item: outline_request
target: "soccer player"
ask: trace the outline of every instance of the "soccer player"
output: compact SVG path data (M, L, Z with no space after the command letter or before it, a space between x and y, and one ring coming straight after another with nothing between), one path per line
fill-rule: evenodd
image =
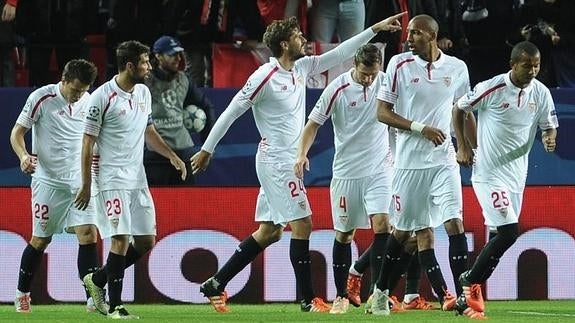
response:
M519 235L518 221L521 209L528 168L528 156L533 144L538 126L541 130L543 147L548 152L555 151L558 122L553 100L549 90L536 77L540 68L540 52L534 44L524 41L515 45L512 50L510 60L510 71L480 83L467 95L459 99L453 109L454 126L458 142L457 161L464 166L473 165L472 184L483 213L485 224L491 228L496 227L497 233L483 248L470 270L460 276L463 292L456 302L457 313L473 318L484 318L484 304L481 292L481 285L490 277L504 253L513 245ZM478 111L477 130L477 147L470 146L464 135L465 120L464 115L471 111ZM477 148L475 157L473 148Z
M418 15L411 19L407 28L409 52L393 56L389 62L384 83L378 95L378 119L397 130L396 150L392 188L392 204L390 214L395 230L388 240L384 263L373 296L372 313L380 315L389 315L389 277L405 243L414 231L416 236L420 266L425 271L443 310L452 310L455 303L455 297L448 291L434 252L434 237L433 228L444 223L450 240L449 257L455 282L459 274L467 269L467 242L464 234L462 218L462 195L459 169L450 135L451 123L451 109L454 102L469 90L469 78L467 68L463 61L441 52L437 45L438 23L429 15Z
M366 43L380 31L395 31L401 28L397 19L404 14L398 14L379 22L330 51L319 56L304 56L306 41L294 17L275 21L268 26L263 39L272 52L273 57L250 76L248 80L216 122L202 148L191 160L194 173L206 169L216 145L237 118L251 108L261 139L256 156L256 170L261 187L257 200L255 220L260 223L259 228L242 242L230 259L217 273L202 284L200 289L218 312L227 312L225 285L268 246L280 239L285 226L289 224L292 230L290 245L290 258L295 274L298 290L302 292L301 311L326 312L330 309L312 290L309 239L312 228L311 211L302 180L296 177L293 170L296 158L297 148L305 122L305 109L306 79L308 75L322 72L352 57L357 48Z
M97 249L96 210L91 206L83 210L77 210L73 205L75 195L80 186L80 158L85 115L88 110L87 103L90 96L87 91L97 77L97 70L94 64L85 60L75 59L65 65L60 83L43 86L32 92L28 98L11 132L10 141L13 149L19 159L22 172L32 175L31 187L32 191L32 236L22 255L15 301L16 312L30 312L30 291L32 281L42 261L44 251L51 241L53 235L64 232L75 232L79 242L78 259L77 263L80 278L99 268ZM27 152L24 136L32 128L32 153Z
M388 210L391 200L391 173L393 158L389 146L388 127L377 120L377 106L376 97L383 79L383 74L380 70L382 59L381 51L374 44L366 44L358 49L354 58L354 68L336 78L326 87L309 116L301 137L294 169L296 177L303 180L304 169L309 170L309 162L307 155L315 139L319 127L331 117L333 123L335 152L333 164L333 175L330 186L332 218L336 234L333 246L333 267L337 296L330 311L333 315L347 312L349 304L347 288L347 278L351 261L351 245L356 229L370 229L370 218L373 222L374 238L369 257L381 256L391 229L389 222ZM379 272L381 261L374 258L372 271ZM352 304L358 306L356 298Z
M90 167L93 158L99 161L99 173L95 180L99 189L99 197L90 204L100 204L106 218L106 227L100 231L103 238L111 237L112 242L106 265L95 273L86 275L83 280L98 310L112 318L138 318L127 312L121 301L122 283L125 269L133 264L155 245L156 228L154 204L148 188L143 162L144 142L158 153L169 159L173 166L180 171L182 180L186 178L187 173L185 164L163 140L155 129L151 117L151 95L149 89L143 84L144 80L150 73L149 48L136 41L125 41L118 46L116 54L119 73L94 91L90 97L88 113L86 117L82 151L82 185L75 201L78 208L83 209L89 205L91 180ZM109 310L106 311L103 288L107 282L109 290ZM94 142L96 144L100 155L93 155Z

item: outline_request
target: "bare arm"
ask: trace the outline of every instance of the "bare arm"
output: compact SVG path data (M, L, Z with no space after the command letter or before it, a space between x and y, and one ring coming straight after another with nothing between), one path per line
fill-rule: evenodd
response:
M93 155L93 148L96 141L96 137L88 134L84 134L82 142L81 163L81 175L82 185L75 199L74 203L77 208L81 210L85 210L89 203L91 196L91 191L92 177L91 171Z
M187 176L187 169L185 164L169 146L165 142L156 130L154 125L151 124L146 127L145 134L145 140L149 147L154 151L170 160L170 162L181 174L181 179L185 180Z
M472 165L473 161L473 152L472 148L476 146L476 134L470 132L475 132L475 119L472 113L466 112L458 108L457 104L455 104L452 110L452 120L457 142L457 149L456 158L458 163L463 166L468 167ZM473 136L471 138L467 137L469 135ZM472 123L472 127L468 125ZM471 117L473 121L469 120Z
M13 150L19 159L20 163L20 167L23 173L28 174L34 173L36 167L36 163L34 157L30 156L26 148L24 138L25 134L29 131L29 129L19 124L15 124L11 132L10 138L10 142Z
M378 120L393 128L405 130L409 130L412 132L419 133L424 137L432 142L437 146L443 144L446 138L445 134L439 129L419 123L419 122L406 119L393 111L393 104L378 99Z
M309 159L306 157L316 137L318 129L321 125L309 119L303 130L301 139L298 148L297 158L294 167L294 172L296 176L301 179L303 178L303 173L304 169L309 171Z
M556 144L557 130L556 128L549 128L551 129L542 130L542 142L544 146L544 149L548 152L554 152L556 148Z

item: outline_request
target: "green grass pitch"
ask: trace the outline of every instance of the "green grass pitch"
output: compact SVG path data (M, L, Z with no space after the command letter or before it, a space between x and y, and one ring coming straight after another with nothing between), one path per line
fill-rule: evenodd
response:
M347 314L339 315L332 315L324 313L300 313L298 304L283 304L243 305L230 303L231 313L225 314L220 314L213 311L210 305L174 305L152 304L126 304L126 308L133 314L141 316L139 322L155 322L159 323L178 322L260 322L264 323L277 322L333 322L395 322L426 323L439 322L443 323L456 322L468 322L473 321L465 317L455 316L453 312L442 312L438 310L428 311L409 311L384 317L363 314L363 308L351 308ZM487 322L533 323L552 322L575 322L575 300L571 301L490 301L486 303ZM26 314L14 312L13 305L0 305L0 322L77 322L86 323L107 321L105 316L93 313L86 313L84 305L78 304L32 305L33 312Z

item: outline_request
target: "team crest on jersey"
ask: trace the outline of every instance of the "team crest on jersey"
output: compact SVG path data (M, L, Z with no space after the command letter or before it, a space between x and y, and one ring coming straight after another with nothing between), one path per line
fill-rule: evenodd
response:
M509 107L509 103L505 102L501 104L501 108L504 109L510 108Z
M357 103L356 101L352 101L349 105L350 108L354 108L357 107Z
M529 102L528 105L528 111L531 113L535 113L537 109L537 107L536 103L532 102Z
M442 78L443 79L443 83L447 86L445 87L449 87L450 86L452 82L452 78L450 76L447 76Z

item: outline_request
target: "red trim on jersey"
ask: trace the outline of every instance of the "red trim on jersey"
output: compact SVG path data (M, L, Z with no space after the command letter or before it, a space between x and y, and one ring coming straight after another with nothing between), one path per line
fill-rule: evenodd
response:
M431 70L432 64L430 61L426 66L428 77L428 78L430 81L432 77L431 76Z
M341 86L337 89L336 90L332 96L328 105L328 107L326 111L326 115L329 115L329 113L336 98L339 93L340 92L344 89L350 85L350 83L347 83Z
M56 96L56 94L48 94L43 96L42 96L34 106L33 110L32 108L31 116L29 117L33 118L39 108L41 103L45 100L49 98L57 97Z
M250 97L249 99L251 100L255 99L254 98L261 89L265 84L271 77L271 76L280 69L278 68L280 67L276 66L270 72L258 86L254 92Z
M71 104L68 104L68 107L69 111L71 117L72 115L72 109Z
M117 94L118 93L114 92L109 96L108 101L102 113L102 121L104 118L104 116L107 111L108 110L111 103L111 101Z
M396 65L396 69L393 77L392 92L394 92L396 91L397 83L397 73L399 69L400 68L407 63L415 61L415 59L411 58L405 60L400 62Z
M520 92L518 93L517 102L517 107L520 107L521 105L521 96L524 92L523 89L520 89Z
M487 96L498 89L503 87L507 85L505 83L501 83L489 89L484 92L476 99L472 102L471 102L470 106L474 106L476 104L485 97Z

